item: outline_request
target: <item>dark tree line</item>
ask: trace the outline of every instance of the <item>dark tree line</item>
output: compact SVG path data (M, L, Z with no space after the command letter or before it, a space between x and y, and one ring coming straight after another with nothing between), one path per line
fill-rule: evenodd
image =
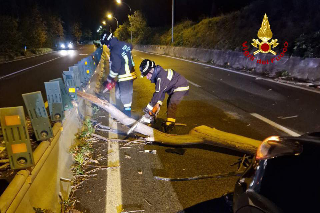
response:
M78 42L81 40L91 40L92 34L89 29L82 30L82 24L78 21L74 21L67 26L59 14L53 12L49 9L42 8L36 4L22 4L18 7L15 0L11 2L5 0L0 3L1 8L0 11L0 55L12 58L16 56L27 54L29 50L35 54L39 48L54 48L61 42L66 40L69 41ZM24 5L25 7L25 12L20 8ZM27 51L24 51L26 47Z

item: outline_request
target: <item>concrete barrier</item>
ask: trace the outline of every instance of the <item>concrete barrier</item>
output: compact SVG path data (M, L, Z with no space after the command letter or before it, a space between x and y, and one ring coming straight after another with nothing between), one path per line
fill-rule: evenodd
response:
M134 49L153 53L162 54L203 62L210 63L218 66L229 67L238 70L251 70L258 73L267 73L271 76L275 76L279 72L288 72L289 75L296 78L315 82L320 80L320 58L307 58L305 59L297 57L292 57L284 56L278 61L271 62L271 60L274 56L270 54L259 54L255 56L255 60L253 61L246 57L243 52L229 51L208 49L192 48L168 46L148 45L135 45ZM256 61L260 59L263 61L269 60L269 64L260 64Z

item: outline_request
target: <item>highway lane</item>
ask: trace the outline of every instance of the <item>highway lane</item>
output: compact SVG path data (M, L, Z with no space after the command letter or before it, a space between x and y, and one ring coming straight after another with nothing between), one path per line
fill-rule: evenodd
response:
M23 100L21 94L30 92L41 91L45 101L46 97L44 82L57 78L62 78L62 71L68 71L68 67L69 67L75 64L83 58L95 51L94 45L84 45L75 50L58 51L48 54L36 57L26 59L3 64L0 64L0 107L7 107L24 106ZM15 72L17 74L10 75Z
M157 64L164 65L164 68L171 68L179 72L192 82L200 86L202 90L211 94L229 104L243 110L248 113L256 113L298 133L320 131L320 97L320 92L312 92L292 87L263 80L260 78L252 77L202 65L176 59L164 56L154 55L151 56L141 52L136 52L137 57L143 58L150 57L155 60Z
M194 126L205 125L225 131L261 140L271 135L286 135L286 133L255 118L249 113L257 113L293 130L301 132L310 127L317 128L307 123L316 123L317 102L313 101L319 94L284 86L229 72L167 57L147 54L135 51L133 53L137 71L139 65L143 58L149 58L165 68L173 68L187 78L190 82L190 93L180 104L177 115L177 122L188 125L177 127L177 134L187 134ZM167 182L156 180L154 176L177 178L178 177L192 177L200 175L206 175L223 174L237 170L237 166L229 166L238 160L242 155L236 152L217 147L203 146L174 147L168 146L149 145L145 146L134 146L129 149L120 149L121 177L123 207L127 210L133 210L143 209L147 212L177 212L184 209L193 208L194 212L209 212L213 210L216 200L224 194L233 190L237 177L215 178L203 180L175 182ZM66 56L30 69L0 81L0 105L4 104L10 106L24 105L20 94L41 90L45 99L43 82L61 76L61 72L78 61L87 54L94 51L93 46L86 46L73 57ZM142 115L141 111L148 103L154 90L154 85L147 80L138 78L134 84L133 117L137 118ZM28 66L17 66L16 71L53 59L59 55L54 55L36 63L27 62ZM161 122L166 118L165 101L155 127L160 129ZM278 116L288 117L292 116L297 112L301 113L297 117L282 119ZM156 150L156 154L146 153L143 149ZM94 212L104 212L103 209L98 209L93 205ZM301 119L304 123L294 124ZM88 195L87 200L94 197ZM311 112L313 116L306 116ZM292 103L291 98L297 101ZM93 199L93 203L98 201Z
M257 113L299 133L308 131L308 129L317 130L317 106L319 94L265 81L259 80L254 77L246 76L167 57L134 51L133 55L136 65L136 70L143 59L147 57L166 68L172 68L186 77L190 82L190 94L180 103L177 114L177 122L187 125L176 127L176 134L186 134L193 128L200 125L205 125L224 131L260 140L272 135L287 135L289 134L256 118L250 113ZM203 145L178 147L151 145L141 147L134 147L120 150L122 194L123 204L126 210L134 210L143 209L147 212L177 212L184 209L193 212L222 212L219 198L226 193L233 191L235 182L238 177L231 176L223 178L214 178L202 180L173 182L167 182L159 180L155 180L155 176L170 178L182 178L206 175L223 174L236 171L238 166L232 166L243 154L222 148ZM144 78L139 78L134 83L133 116L137 118L142 115L141 111L147 104L151 98L154 91L154 85ZM161 123L166 119L166 100L159 114L155 128L161 129ZM156 154L145 153L143 150L156 150ZM285 118L297 114L299 117ZM282 115L285 119L277 118Z
M176 212L192 208L194 212L223 212L218 210L221 206L215 205L220 197L226 193L233 191L237 177L231 175L223 178L213 178L200 180L172 182L155 179L155 176L167 178L187 178L204 175L213 175L224 174L237 171L237 166L232 166L243 154L231 150L205 145L177 147L171 146L148 145L144 146L133 146L128 149L120 149L121 177L123 208L127 211L142 210L146 212ZM179 105L177 116L177 122L187 126L176 126L176 134L186 134L194 127L204 125L228 132L260 140L272 135L286 135L283 132L257 119L242 109L219 98L215 94L203 89L203 83L195 77L188 76L186 71L191 65L186 63L183 67L185 72L178 70L189 80L195 83L190 84L190 92ZM137 118L142 115L142 110L149 102L155 89L153 84L145 78L139 78L134 82L133 117ZM178 60L133 51L133 55L137 69L143 58L149 58L169 69L172 65L181 65ZM166 98L154 126L161 131L161 124L166 118ZM156 154L152 154L143 150L156 150ZM201 69L201 66L197 65L196 69Z

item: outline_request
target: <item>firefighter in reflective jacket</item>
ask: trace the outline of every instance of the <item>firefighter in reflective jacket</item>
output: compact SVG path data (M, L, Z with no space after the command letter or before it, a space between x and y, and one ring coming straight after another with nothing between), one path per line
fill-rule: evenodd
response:
M156 66L154 62L145 58L141 63L139 68L141 72L142 76L146 76L148 80L155 84L155 91L153 95L152 99L144 110L145 113L152 114L158 111L158 109L162 104L165 97L166 92L169 96L167 102L167 120L164 126L165 132L170 133L173 129L175 125L176 117L176 113L178 104L182 101L183 97L188 94L189 87L186 79L182 76L176 72L171 69L164 69L158 65Z
M115 88L116 97L118 100L120 99L124 107L124 112L127 116L131 117L131 110L133 90L133 82L136 77L136 73L134 69L134 63L131 52L132 48L132 45L125 42L120 41L115 37L113 37L113 34L108 32L104 32L101 39L101 43L107 45L110 50L110 69L109 74L107 79L104 83L105 88L103 92L110 91L114 86ZM115 80L117 77L117 81Z

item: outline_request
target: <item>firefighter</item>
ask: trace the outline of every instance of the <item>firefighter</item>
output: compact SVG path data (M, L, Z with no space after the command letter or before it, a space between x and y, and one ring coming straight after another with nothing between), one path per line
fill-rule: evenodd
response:
M116 98L122 102L124 108L124 112L127 116L131 117L131 110L133 90L133 82L136 77L136 73L134 69L135 64L133 60L131 51L132 49L132 45L125 42L119 41L113 34L105 31L102 35L101 42L102 45L106 45L110 50L110 70L107 79L104 83L105 88L103 92L110 91L115 86L115 90Z
M182 100L184 96L188 94L189 89L188 82L183 76L179 74L175 71L171 69L164 69L160 66L155 64L155 62L148 59L144 59L141 63L139 68L143 77L144 76L153 83L155 83L155 91L151 100L147 106L143 111L149 114L153 114L159 111L159 109L162 104L165 97L166 92L169 96L167 102L167 119L165 123L164 128L165 132L168 133L172 132L174 128L176 119L176 113L178 105Z

